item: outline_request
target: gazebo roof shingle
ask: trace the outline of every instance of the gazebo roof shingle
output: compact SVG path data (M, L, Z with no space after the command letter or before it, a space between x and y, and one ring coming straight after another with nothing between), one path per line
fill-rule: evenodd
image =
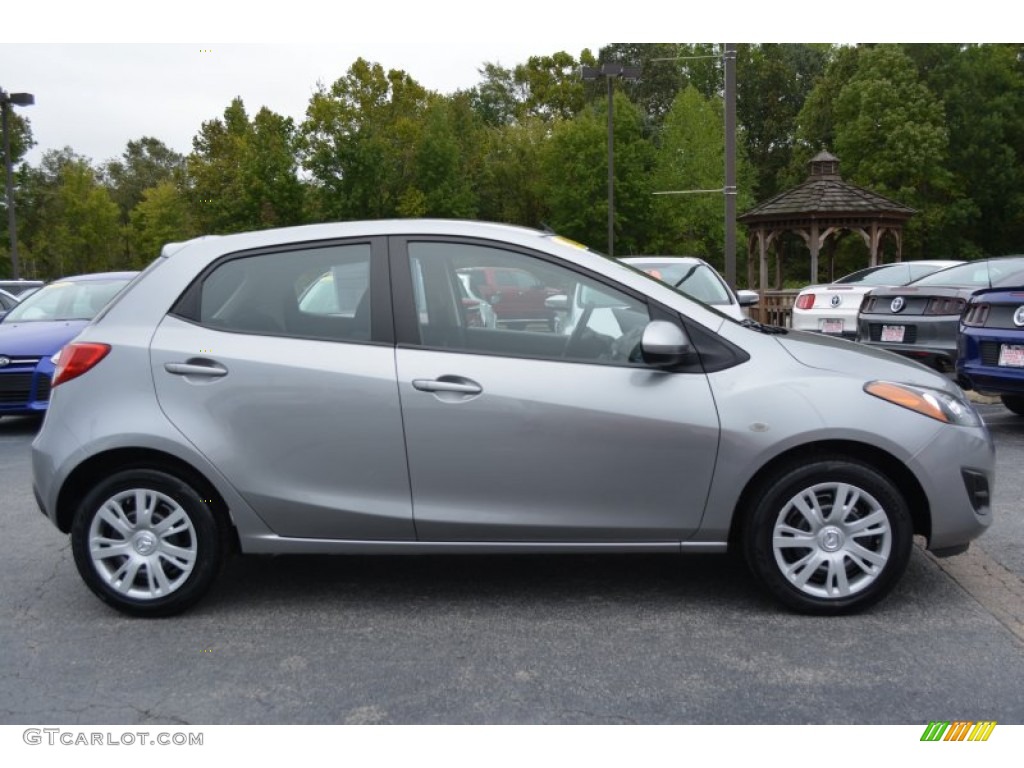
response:
M738 217L738 221L747 222L758 220L789 219L797 216L846 214L863 215L880 215L898 218L908 218L916 213L914 209L878 194L843 181L838 172L838 158L826 152L822 152L810 161L811 174L805 182L759 204Z

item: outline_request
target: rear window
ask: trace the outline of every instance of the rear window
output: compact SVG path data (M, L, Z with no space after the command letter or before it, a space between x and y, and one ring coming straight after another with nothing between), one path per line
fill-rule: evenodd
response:
M913 286L954 287L989 287L993 285L1005 284L1004 281L1024 271L1024 258L1001 260L990 260L970 262L931 274L914 282Z

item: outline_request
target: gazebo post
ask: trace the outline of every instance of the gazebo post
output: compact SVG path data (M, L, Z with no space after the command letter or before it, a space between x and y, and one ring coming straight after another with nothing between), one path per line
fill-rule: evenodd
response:
M758 232L760 263L759 286L759 290L763 291L768 289L768 275L766 231L763 228L759 228Z
M811 221L809 242L811 267L810 284L818 284L818 259L820 243L819 242L819 237L818 222L816 218Z

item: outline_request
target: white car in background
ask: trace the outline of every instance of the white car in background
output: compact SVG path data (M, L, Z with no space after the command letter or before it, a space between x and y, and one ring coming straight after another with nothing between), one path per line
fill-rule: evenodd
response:
M819 332L854 339L857 334L857 317L864 295L873 288L901 286L937 271L964 263L958 260L918 260L879 265L856 271L841 278L832 283L807 286L798 294L792 313L792 328L796 330Z
M743 308L758 303L759 297L755 291L745 290L734 292L714 267L700 258L681 256L638 256L621 258L621 262L643 271L682 292L740 321L747 317Z

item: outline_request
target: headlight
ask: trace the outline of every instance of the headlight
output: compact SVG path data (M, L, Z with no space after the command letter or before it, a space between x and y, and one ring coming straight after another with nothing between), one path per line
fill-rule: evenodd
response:
M883 381L874 381L866 383L863 390L871 395L946 423L962 426L980 426L981 420L974 408L965 400L942 390L906 384Z

